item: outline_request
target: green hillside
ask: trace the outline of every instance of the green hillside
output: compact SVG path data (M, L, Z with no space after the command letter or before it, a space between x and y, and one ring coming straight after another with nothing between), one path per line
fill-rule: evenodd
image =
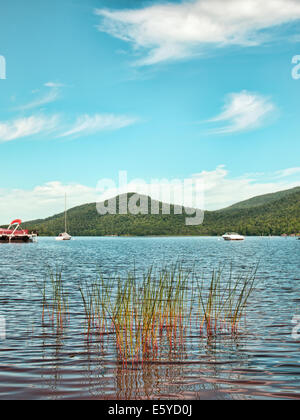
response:
M296 191L283 197L265 204L242 209L236 208L227 209L217 212L206 213L205 224L209 228L211 234L218 234L223 231L228 231L232 230L237 231L245 235L280 235L286 233L291 234L300 232L300 191Z
M273 195L263 196L265 203L253 205L253 203L261 203L262 197L257 197L250 200L250 205L246 207L244 202L223 210L212 212L205 212L204 224L197 226L185 226L185 215L175 215L173 206L171 206L171 215L161 215L162 203L159 203L160 215L108 215L100 216L97 212L95 203L76 207L68 211L68 230L71 235L76 236L130 235L137 236L162 235L221 235L228 231L236 231L245 235L279 235L285 233L290 234L300 232L300 188L279 193L275 199ZM40 235L55 236L64 230L64 213L42 220L37 220L25 223L24 228L38 231Z

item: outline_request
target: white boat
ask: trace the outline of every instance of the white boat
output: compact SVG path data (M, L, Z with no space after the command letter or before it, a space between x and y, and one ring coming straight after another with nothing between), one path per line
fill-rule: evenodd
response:
M72 236L67 233L67 199L65 194L65 231L64 233L60 233L56 239L58 241L68 241L72 239Z
M225 241L241 241L245 240L245 237L241 235L240 235L237 233L226 233L226 234L222 236Z
M57 236L56 239L58 241L66 240L70 240L73 238L66 232L59 234L58 238Z

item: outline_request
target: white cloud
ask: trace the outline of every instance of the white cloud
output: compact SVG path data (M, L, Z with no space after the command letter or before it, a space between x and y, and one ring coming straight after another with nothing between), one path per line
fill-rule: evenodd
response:
M83 114L78 117L73 123L71 121L63 123L63 119L60 114L61 125L58 125L58 115L51 117L37 116L25 117L6 122L0 122L0 143L52 130L55 129L57 137L76 137L93 134L107 130L117 130L135 123L137 118L124 115L108 114L97 114L93 115ZM38 98L24 105L15 108L14 110L21 111L26 111L43 106L58 99L60 95L60 88L64 86L63 84L50 81L44 84L48 91L45 95ZM36 94L39 90L31 92Z
M135 118L126 116L109 114L105 115L98 114L93 116L85 115L80 116L73 124L69 124L63 123L63 116L58 114L50 116L40 115L33 115L29 117L18 118L12 121L0 122L0 143L12 141L17 139L41 134L46 135L53 132L58 137L67 137L71 136L76 137L93 134L106 130L116 130L133 124L138 120ZM65 130L62 134L63 126Z
M63 185L61 182L55 181L38 186L31 190L14 189L12 190L0 190L0 211L1 219L0 224L7 224L15 218L20 218L24 221L47 217L64 211L64 202L65 192L67 196L68 207L71 208L78 205L96 201L97 197L95 189L78 184L73 184Z
M276 176L279 178L283 178L295 175L299 175L300 173L300 167L296 167L292 168L289 168L284 170L278 171L276 172Z
M207 122L214 123L226 123L219 127L214 129L210 132L217 134L242 132L260 127L275 109L275 105L266 97L258 94L245 91L229 94L225 105L221 114Z
M57 127L58 123L58 116L56 115L50 117L42 116L33 116L35 115L29 117L16 119L12 121L6 122L0 122L0 143L8 142L14 140L43 133L46 134L52 131Z
M137 63L143 65L149 65L168 60L180 59L200 52L210 46L226 47L230 45L249 46L261 44L266 40L266 31L276 26L300 20L300 0L193 0L186 0L179 4L168 4L156 5L134 10L120 10L98 9L94 12L102 18L98 29L132 44L136 50L146 51L146 55Z
M138 119L122 115L106 114L97 114L92 116L86 114L79 117L73 126L63 133L60 137L78 136L94 134L101 131L110 130L115 130L134 124Z
M54 82L48 82L43 85L46 87L53 88L57 88L64 87L65 85L60 83Z
M256 196L280 191L300 186L300 177L297 179L288 179L288 175L289 169L282 171L286 173L285 180L278 180L276 173L270 174L256 174L253 176L249 174L239 178L231 177L229 172L224 166L220 166L213 171L204 171L193 176L195 179L199 179L203 181L204 189L204 195L205 209L212 210L224 208L238 202L243 201Z

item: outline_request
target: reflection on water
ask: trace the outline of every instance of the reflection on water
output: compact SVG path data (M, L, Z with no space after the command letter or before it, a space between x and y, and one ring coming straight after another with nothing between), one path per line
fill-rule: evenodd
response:
M0 339L0 398L91 398L95 399L172 398L222 399L253 398L300 398L300 340L292 339L293 317L300 314L300 242L292 239L272 238L249 238L243 243L226 243L214 238L81 238L68 243L57 243L51 239L41 238L38 244L0 245L0 317L4 317L6 322L6 340ZM99 268L108 275L116 271L122 272L135 265L137 272L141 272L154 262L158 265L181 260L185 267L207 272L225 262L232 263L233 270L247 270L260 260L259 276L260 284L251 299L250 309L242 334L234 338L225 335L216 339L200 338L196 331L189 332L183 345L172 352L167 345L162 349L160 360L125 366L117 360L113 335L93 335L88 341L83 333L83 321L78 292L79 280L83 277L88 282L94 280ZM47 271L47 266L57 266L64 266L65 277L70 295L70 322L62 334L54 334L50 325L41 325L41 303L37 283L41 283Z

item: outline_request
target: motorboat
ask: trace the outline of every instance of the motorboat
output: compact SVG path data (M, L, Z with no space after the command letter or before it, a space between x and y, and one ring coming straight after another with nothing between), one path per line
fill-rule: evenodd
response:
M225 241L241 241L245 240L245 237L237 233L233 233L235 232L231 233L227 233L222 236Z

